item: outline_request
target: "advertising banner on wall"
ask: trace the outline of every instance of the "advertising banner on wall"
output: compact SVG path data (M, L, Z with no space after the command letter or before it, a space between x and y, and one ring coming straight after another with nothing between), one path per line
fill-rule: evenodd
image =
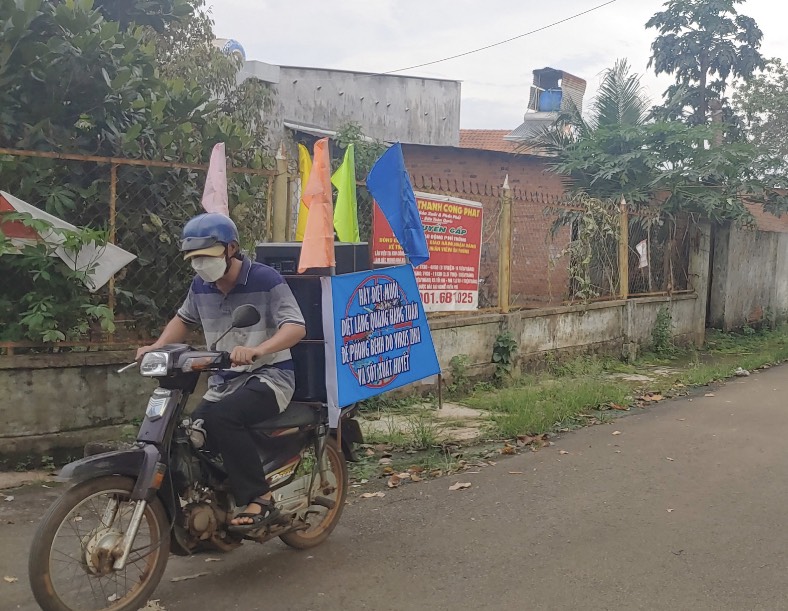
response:
M452 197L416 192L416 199L430 253L429 260L414 270L425 311L456 311L477 309L479 296L479 275L483 219L481 203ZM381 211L375 205L373 221L373 266L405 264L403 252Z
M382 393L439 374L440 368L412 267L404 265L383 269L321 278L324 328L326 344L326 382L330 406L341 408Z

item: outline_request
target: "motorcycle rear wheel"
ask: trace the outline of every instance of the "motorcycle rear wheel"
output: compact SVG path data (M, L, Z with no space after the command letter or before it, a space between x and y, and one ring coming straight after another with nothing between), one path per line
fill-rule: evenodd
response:
M107 476L82 482L72 487L53 504L42 519L32 543L29 561L29 578L34 597L43 611L136 611L145 604L159 583L167 564L170 544L169 525L164 508L157 498L148 503L127 564L122 573L110 568L113 561L106 551L122 536L135 504L129 500L134 486L134 479L120 476Z
M340 520L346 500L348 485L348 470L345 458L335 439L329 438L326 444L325 453L329 469L336 483L336 489L332 491L323 490L324 496L333 501L333 507L327 508L325 513L321 513L318 520L313 516L309 516L310 524L308 529L295 531L281 535L280 539L286 544L291 547L302 550L313 548L323 543L330 535Z

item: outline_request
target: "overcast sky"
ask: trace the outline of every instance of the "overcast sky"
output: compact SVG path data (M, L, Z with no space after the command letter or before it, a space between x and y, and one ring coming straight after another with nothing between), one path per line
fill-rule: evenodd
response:
M602 4L605 0L552 0L546 3L529 0L312 0L211 0L217 37L236 39L244 46L248 58L281 65L306 66L376 72L393 70L450 56L521 34ZM655 30L646 30L644 24L662 5L664 0L617 0L614 4L542 32L475 54L403 73L462 80L462 128L514 129L521 122L534 69L551 66L585 78L589 84L586 100L593 96L599 82L601 72L620 57L627 57L634 70L644 75L643 83L656 102L671 80L663 75L657 79L646 67ZM777 0L750 0L739 6L739 11L754 18L764 32L762 51L765 56L788 58L788 4Z

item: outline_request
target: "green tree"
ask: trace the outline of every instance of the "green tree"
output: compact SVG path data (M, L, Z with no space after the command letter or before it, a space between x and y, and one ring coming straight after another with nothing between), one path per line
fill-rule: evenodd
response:
M643 89L640 76L631 72L627 59L619 59L612 68L606 70L598 93L591 103L587 117L583 117L574 107L560 116L555 124L546 129L538 136L536 144L556 157L553 169L567 178L567 185L573 192L581 192L600 199L626 197L629 202L640 203L650 201L654 176L653 167L643 165L649 158L642 156L642 133L638 128L647 123L650 101Z
M745 0L670 0L664 4L664 10L655 14L647 23L645 27L658 29L658 35L652 44L652 54L649 67L653 67L657 75L665 73L673 75L677 81L665 93L665 103L661 110L663 115L670 118L682 117L692 124L705 125L708 119L710 98L725 103L724 96L730 77L748 79L765 64L759 50L763 34L752 18L737 13L736 6ZM684 114L689 107L689 115Z
M788 187L788 67L778 59L771 59L763 71L757 74L748 81L739 84L733 96L734 107L742 118L746 136L759 152L755 161L763 175L769 179L775 187Z
M88 0L0 0L0 13L5 17L0 33L0 146L95 155L205 163L215 143L225 141L232 163L262 168L268 158L258 145L260 133L249 129L240 110L213 96L213 91L198 80L198 74L167 72L168 58L157 55L157 43L178 31L177 20L200 20L194 0L108 2L99 0L94 5ZM177 237L185 220L198 212L204 175L190 170L121 166L118 171L118 244L139 255L117 282L116 289L121 310L155 328L174 311L190 273L178 256ZM109 168L86 163L6 156L0 158L0 184L16 195L76 225L102 229L108 221ZM240 205L259 209L266 195L267 177L244 174L231 181L231 212L235 215ZM18 319L22 284L10 287L3 320ZM184 34L185 47L207 49L209 36L205 30L199 44ZM0 258L0 272L5 278L13 258ZM122 21L108 20L114 10L123 10ZM25 259L34 267L36 258Z

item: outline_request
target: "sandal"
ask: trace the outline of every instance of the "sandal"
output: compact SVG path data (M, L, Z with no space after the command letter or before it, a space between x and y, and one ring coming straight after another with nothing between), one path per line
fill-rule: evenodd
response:
M246 512L235 515L233 519L244 518L253 520L249 523L241 524L232 524L228 525L228 531L242 533L259 529L272 523L280 516L280 511L276 506L272 500L258 497L252 500L249 504L255 504L261 507L260 513L250 513Z

